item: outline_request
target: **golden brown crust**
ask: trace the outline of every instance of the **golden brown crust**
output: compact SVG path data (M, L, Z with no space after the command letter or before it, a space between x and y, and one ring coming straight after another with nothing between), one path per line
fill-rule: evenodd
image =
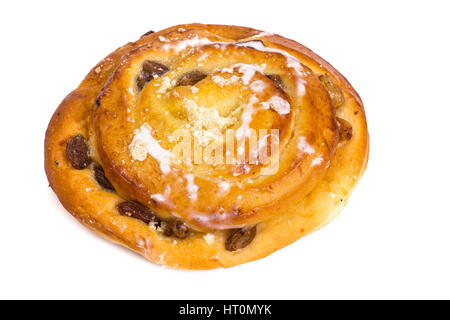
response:
M232 266L264 257L331 221L343 207L365 168L368 155L368 134L364 110L360 97L345 78L328 63L300 44L277 35L260 35L261 31L249 28L212 25L190 24L172 27L143 37L116 50L93 68L77 89L67 96L55 112L47 130L45 142L45 169L51 186L66 209L83 224L106 239L130 248L154 262L175 268L194 269L206 269ZM256 238L246 247L232 252L225 250L227 231L215 230L207 234L200 232L182 240L167 237L138 220L118 214L116 206L124 199L118 194L104 190L98 185L89 169L75 170L65 156L66 145L69 138L79 133L88 139L94 152L92 156L95 162L100 162L119 193L131 199L145 200L149 192L139 192L139 187L130 188L130 180L114 167L114 158L108 159L108 154L102 150L105 146L102 140L97 141L92 122L92 114L98 95L102 99L110 93L111 85L119 76L119 72L114 72L124 56L136 55L141 45L150 42L159 36L176 32L179 28L203 30L221 38L243 41L250 39L263 39L266 46L281 49L298 58L300 62L311 70L307 84L308 99L323 99L327 101L310 102L316 105L329 103L329 97L321 98L325 89L316 78L321 74L329 73L344 92L345 103L336 110L337 116L351 123L353 135L349 141L321 150L330 165L315 172L309 187L301 188L296 195L295 202L282 201L288 205L276 205L270 210L282 210L283 214L274 215L264 214L253 220L247 216L235 222L249 224L258 222ZM337 130L331 123L331 140ZM302 194L300 190L308 190L308 194Z

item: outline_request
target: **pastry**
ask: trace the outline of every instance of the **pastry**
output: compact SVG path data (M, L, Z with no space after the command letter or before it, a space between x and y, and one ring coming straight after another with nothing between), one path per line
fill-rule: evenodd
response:
M238 26L187 24L147 33L137 40L120 47L94 66L79 86L63 100L50 121L45 137L45 168L50 185L63 205L79 222L108 240L126 246L158 264L181 269L207 269L233 266L264 257L330 222L343 208L366 166L368 155L368 134L364 110L360 97L345 78L327 62L302 45L278 35Z

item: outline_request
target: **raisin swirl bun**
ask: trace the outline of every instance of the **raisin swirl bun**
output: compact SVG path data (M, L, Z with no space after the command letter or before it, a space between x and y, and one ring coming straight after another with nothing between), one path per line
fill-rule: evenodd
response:
M51 119L45 138L45 169L51 186L66 209L84 225L107 239L130 248L156 263L176 268L193 269L229 267L264 257L328 223L340 212L364 170L368 159L368 134L362 101L346 79L327 62L302 45L280 36L245 27L194 24L176 26L157 32L148 32L138 40L120 47L96 65L77 88L65 98Z

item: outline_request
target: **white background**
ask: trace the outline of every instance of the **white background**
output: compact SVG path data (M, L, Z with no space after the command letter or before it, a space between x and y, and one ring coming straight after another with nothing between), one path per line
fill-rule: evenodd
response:
M262 1L193 1L78 1L3 1L0 6L1 155L0 254L0 298L136 298L159 299L182 298L226 299L375 298L450 298L450 236L449 181L450 73L449 8L446 1ZM75 88L92 66L114 49L148 31L188 22L236 24L278 33L308 46L331 63L349 79L361 96L365 104L371 138L369 164L366 172L344 211L333 223L264 259L229 269L206 271L178 271L153 265L134 253L103 240L80 225L62 207L48 185L43 166L43 146L45 129L52 114L65 95Z

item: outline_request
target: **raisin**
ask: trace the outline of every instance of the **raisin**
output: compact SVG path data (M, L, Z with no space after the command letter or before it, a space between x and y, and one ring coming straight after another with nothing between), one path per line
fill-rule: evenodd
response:
M226 241L225 246L228 251L235 251L243 248L250 244L254 238L256 234L256 226L252 226L254 227L246 227L238 229L233 229L230 234Z
M105 189L111 191L115 191L114 187L112 185L108 179L106 178L104 170L102 166L98 164L95 164L93 168L94 174L96 180L99 184L101 186Z
M146 223L155 222L160 224L160 220L152 210L146 207L140 203L136 201L124 201L117 205L117 208L120 214L126 216L141 220Z
M335 107L336 108L337 108L344 104L345 100L344 95L341 89L337 83L335 82L331 76L327 74L319 75L319 79L325 87L329 94L332 100Z
M204 79L207 75L204 73L200 71L192 71L188 73L186 73L179 78L177 82L177 86L181 86L194 85L198 82Z
M155 32L152 30L149 31L143 34L140 38L141 38L148 35L152 34Z
M89 148L84 137L79 134L72 137L68 142L66 148L66 155L70 162L72 166L76 169L83 169L89 166L91 159L89 155Z
M156 76L160 76L166 73L169 69L164 65L154 61L150 61L148 60L143 63L141 72L137 78L137 86L139 90L142 90L146 83L147 83L152 80Z
M182 239L186 238L189 232L189 230L188 226L181 221L179 220L173 220L168 222L165 229L164 230L164 235L168 236L172 236L172 235L178 238Z
M245 41L236 43L236 45L245 47L250 48L254 48L254 47L259 45L259 46L265 47L264 42L261 40L247 40L249 41ZM257 43L258 45L256 45Z
M336 118L337 120L339 132L339 140L342 141L350 140L352 137L353 132L352 131L352 125L347 121L341 118Z
M284 88L284 84L282 78L277 74L272 74L270 75L266 75L269 79L276 83L280 88Z

